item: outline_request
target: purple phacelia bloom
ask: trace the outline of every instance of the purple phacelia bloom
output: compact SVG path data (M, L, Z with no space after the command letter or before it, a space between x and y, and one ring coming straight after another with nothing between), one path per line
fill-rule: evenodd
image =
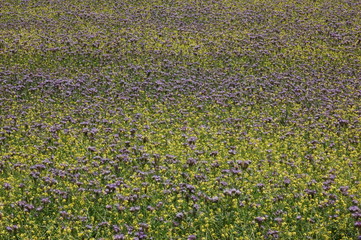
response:
M251 163L251 161L249 160L239 160L235 162L244 170L246 170L249 166Z
M194 145L196 143L197 137L191 137L187 139L188 144L190 145Z
M6 230L10 232L14 232L19 229L19 226L15 225L11 225L13 226L8 226L7 225Z
M341 186L339 189L344 196L345 196L349 195L348 190L349 190L349 186Z
M97 150L95 147L91 146L86 149L91 152L96 152Z
M136 207L132 207L128 210L131 212L136 212L140 210L140 206L134 206Z
M5 190L9 190L13 187L8 183L4 183L3 186L3 187Z
M114 235L113 238L115 240L124 240L125 238L126 237L122 234L116 234L118 235Z
M197 239L196 235L189 235L187 239L188 240L196 240Z
M187 161L187 164L190 166L194 166L197 162L197 160L193 158L189 158Z
M97 225L100 227L109 226L109 223L107 222L102 222Z
M315 191L317 190L314 190L306 189L304 192L312 197L314 197L317 192Z
M46 169L46 166L43 164L37 164L30 167L31 170L36 170L40 171Z
M261 223L265 221L267 219L264 217L257 217L256 216L255 221L260 224Z
M45 208L41 206L37 208L36 207L36 211L41 211Z
M219 197L218 196L214 196L216 197L209 198L210 201L214 203L215 203L219 201Z
M200 209L200 205L196 204L194 204L193 207L194 210L198 211Z
M267 233L268 236L272 236L272 237L277 239L279 237L278 233L279 235L279 231L273 230L268 230Z
M64 211L61 211L59 212L62 217L66 217L69 216L68 212Z
M286 186L288 186L291 182L292 181L288 178L285 178L284 181L283 181Z
M349 211L353 213L354 213L360 212L360 210L358 206L352 206L348 208Z
M147 209L149 211L154 211L155 209L155 208L151 206L147 206L146 210Z
M51 202L49 198L47 197L41 199L41 203L46 204Z
M35 207L35 206L31 204L26 204L24 208L24 211L28 212L36 208Z
M134 236L135 234L135 236L134 240L142 239L146 239L147 237L147 235L142 231L138 231L140 232L135 232Z
M112 225L113 231L116 233L118 233L122 230L119 228L120 227L116 225Z

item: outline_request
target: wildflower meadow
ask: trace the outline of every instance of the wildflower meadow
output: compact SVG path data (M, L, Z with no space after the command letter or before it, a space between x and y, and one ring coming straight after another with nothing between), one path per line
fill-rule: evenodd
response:
M90 239L95 240L143 239L226 240L291 239L361 240L361 1L354 0L147 0L0 0L0 240Z

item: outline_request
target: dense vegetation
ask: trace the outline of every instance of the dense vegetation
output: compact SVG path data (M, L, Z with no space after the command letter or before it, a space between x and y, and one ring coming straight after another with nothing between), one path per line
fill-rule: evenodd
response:
M278 239L360 239L361 231L361 32L361 2L357 0L264 0L174 1L52 0L2 0L0 4L0 239Z

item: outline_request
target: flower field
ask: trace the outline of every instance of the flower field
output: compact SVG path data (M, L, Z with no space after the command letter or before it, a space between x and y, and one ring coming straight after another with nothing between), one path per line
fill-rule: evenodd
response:
M83 239L186 239L230 239L335 239L352 240L361 239L361 2L357 0L214 0L210 1L170 0L101 0L2 0L0 4L0 240Z

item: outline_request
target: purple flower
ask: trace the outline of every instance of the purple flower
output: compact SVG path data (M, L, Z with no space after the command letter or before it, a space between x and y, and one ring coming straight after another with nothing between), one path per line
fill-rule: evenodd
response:
M98 227L109 226L109 223L107 222L102 222L97 225L100 226Z
M268 236L272 236L272 237L277 239L279 237L278 232L279 234L279 231L273 230L269 230L267 233Z
M86 149L88 149L88 151L92 152L96 152L97 150L95 147L91 146L90 146Z
M315 191L317 190L313 190L307 189L306 188L305 193L312 197L314 197L317 192Z
M51 202L49 198L47 197L41 199L41 203L46 204Z
M61 211L59 212L62 217L66 217L69 216L68 212L64 211Z
M265 221L267 219L264 217L257 217L256 216L255 221L259 224Z
M149 207L148 205L146 209L149 211L154 211L155 209L155 208L149 205Z
M288 178L285 178L284 181L283 181L286 186L288 186L291 182L292 181Z
M240 166L241 166L242 169L245 170L248 168L251 163L251 161L250 160L246 160L244 161L240 160L236 162L238 163L237 164Z
M113 231L116 233L118 233L122 230L118 227L120 226L115 225L111 226L113 227Z
M4 183L3 186L3 187L5 190L9 190L13 187L8 183Z
M196 143L197 137L191 137L187 139L188 144L190 145L194 145Z
M199 210L200 209L200 205L196 204L194 204L193 207L194 210Z
M353 218L357 219L361 219L361 212L355 212L357 213L353 213L351 214Z
M348 208L350 212L355 213L360 212L360 208L359 210L358 206L352 206Z
M176 216L177 219L182 219L184 216L184 214L180 212L181 213L177 213Z
M216 197L209 198L210 201L214 203L215 203L219 201L219 197L218 196L214 196Z
M197 162L197 160L193 158L189 158L186 163L190 166L192 166L196 164Z
M114 235L113 238L115 240L124 240L125 238L126 237L122 234L116 234L118 235Z
M197 239L196 235L189 235L187 239L188 240L193 240Z
M347 186L341 186L339 189L344 196L350 195L349 194L348 192L349 188L348 186Z
M136 212L140 210L140 206L134 206L136 207L132 207L128 210L131 212Z
M135 232L134 236L135 234L135 238L133 239L143 239L147 238L147 235L142 231L138 231L140 232Z
M15 225L11 225L13 226L8 226L7 225L6 230L10 232L15 232L18 228L19 230L19 226Z

